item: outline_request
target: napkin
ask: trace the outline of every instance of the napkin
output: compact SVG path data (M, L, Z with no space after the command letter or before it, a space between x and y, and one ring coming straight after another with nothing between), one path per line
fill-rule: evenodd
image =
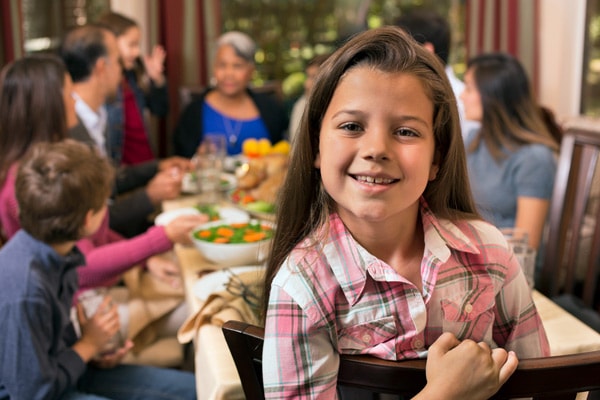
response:
M178 330L177 337L180 343L187 343L191 341L200 327L205 324L211 324L221 327L227 320L236 320L246 322L255 325L262 325L257 312L257 305L256 300L260 299L261 295L262 285L264 278L264 271L256 270L235 274L231 273L232 276L229 281L227 289L210 294L200 309L189 317Z

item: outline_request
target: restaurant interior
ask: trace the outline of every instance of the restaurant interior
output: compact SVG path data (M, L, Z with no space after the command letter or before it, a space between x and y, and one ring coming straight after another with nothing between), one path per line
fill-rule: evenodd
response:
M136 20L142 33L142 53L148 53L153 46L160 45L165 49L164 72L167 81L169 112L163 117L145 115L151 135L151 145L158 159L175 155L173 136L182 112L204 89L214 84L213 72L218 36L231 30L246 33L256 42L255 67L249 87L276 99L289 118L295 102L303 95L307 65L315 56L329 54L357 33L392 24L402 15L419 6L430 9L447 18L452 33L449 64L458 78L464 80L468 59L490 52L508 53L521 62L529 78L536 101L550 111L562 130L559 150L555 154L556 172L539 252L544 252L544 264L536 267L530 294L546 331L552 357L524 360L497 398L529 397L546 395L570 392L590 392L589 399L600 398L600 223L600 57L600 0L109 0L1 0L0 5L0 66L28 55L56 51L64 34L74 27L87 24L111 10ZM269 247L266 243L235 251L201 240L217 222L193 233L193 244L175 244L172 255L180 267L188 315L176 336L164 341L149 353L130 358L129 362L196 371L197 399L264 399L260 373L263 332L255 312L259 299L252 291L261 279ZM181 196L165 200L152 216L152 224L164 225L179 215L215 212L217 220L248 218L259 223L260 242L278 223L276 191L284 180L292 140L288 138L263 148L257 143L245 144L240 158L223 157L217 189L201 189L200 172L183 178ZM389 393L414 394L425 385L425 362L389 363L365 357L342 357L339 384L387 393L376 398L387 399Z

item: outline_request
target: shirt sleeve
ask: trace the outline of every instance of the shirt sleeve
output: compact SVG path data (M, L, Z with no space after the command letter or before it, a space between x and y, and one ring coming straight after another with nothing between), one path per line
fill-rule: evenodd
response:
M516 191L517 197L530 197L544 199L550 199L552 195L556 170L556 161L552 152L548 147L541 145L534 145L530 146L526 146L524 150L518 154L514 168Z
M4 239L10 239L20 228L20 223L18 215L19 211L18 203L16 199L15 191L16 169L16 165L13 165L9 170L5 179L4 185L0 187L0 197L2 201L0 205L0 229L6 237Z
M325 328L313 323L307 312L299 306L297 302L280 287L273 285L271 290L265 328L265 338L263 350L263 374L265 394L266 399L333 399L337 398L336 388L339 365L339 354L332 344L330 336Z
M114 284L121 274L144 261L150 256L164 252L172 248L172 244L166 235L162 226L152 227L146 232L130 239L124 239L111 243L98 245L88 238L78 241L77 245L86 258L86 265L82 268L78 268L79 281L80 289Z
M0 313L3 322L2 339L7 345L2 346L4 350L0 370L1 381L11 398L18 399L56 399L61 397L67 389L75 387L77 381L85 370L86 365L73 349L66 346L64 342L58 343L53 343L52 339L56 334L53 330L53 324L46 319L53 313L47 301L40 299L35 300L15 302L4 306Z

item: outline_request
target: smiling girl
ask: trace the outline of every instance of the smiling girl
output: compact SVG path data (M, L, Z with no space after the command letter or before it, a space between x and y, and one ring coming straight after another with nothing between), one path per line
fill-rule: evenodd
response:
M444 395L429 398L488 398L508 376L501 372L505 361L514 359L503 348L522 358L549 355L548 343L523 273L500 232L478 216L469 190L464 149L454 95L441 64L435 57L418 46L398 28L388 27L368 31L355 37L335 53L322 66L311 93L278 205L277 228L267 269L264 304L265 326L263 373L266 398L335 398L339 354L367 354L390 360L426 357L430 348L447 331L458 339L450 352L460 347L459 342L477 342L488 354L503 354L494 369L495 384L483 391L467 379L451 380L462 387L445 386ZM456 366L444 370L442 374L483 378L478 364L472 362L469 375ZM436 377L429 376L434 387Z

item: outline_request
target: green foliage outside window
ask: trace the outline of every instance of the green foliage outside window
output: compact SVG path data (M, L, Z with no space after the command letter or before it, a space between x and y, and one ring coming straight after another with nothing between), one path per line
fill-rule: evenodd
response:
M248 33L257 43L258 49L256 57L257 69L254 83L258 85L266 81L277 80L282 82L284 95L289 98L297 97L301 93L306 62L316 55L330 52L351 35L362 30L394 23L395 19L412 7L421 6L436 10L441 15L447 15L453 31L453 44L451 54L451 63L456 64L459 75L464 65L463 35L464 19L464 0L273 0L221 0L221 7L223 31L238 30Z

